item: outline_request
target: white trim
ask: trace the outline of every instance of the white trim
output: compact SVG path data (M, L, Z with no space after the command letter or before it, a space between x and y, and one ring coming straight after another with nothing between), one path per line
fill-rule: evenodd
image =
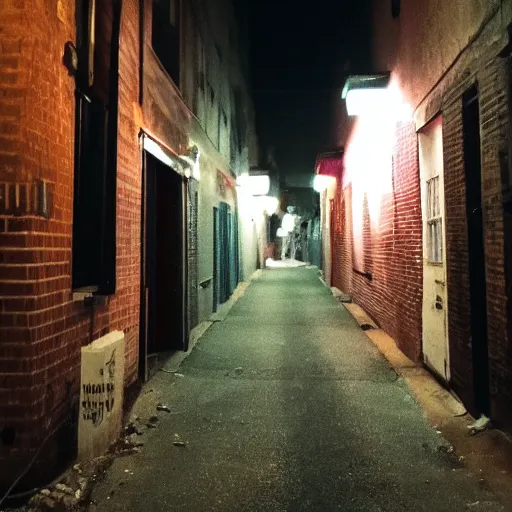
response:
M164 147L158 143L153 139L145 134L143 134L142 139L142 143L143 149L159 160L161 162L180 174L184 174L183 170L176 157L173 155Z

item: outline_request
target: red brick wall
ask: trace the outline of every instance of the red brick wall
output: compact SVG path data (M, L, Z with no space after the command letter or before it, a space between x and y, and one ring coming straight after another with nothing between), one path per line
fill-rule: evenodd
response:
M371 222L371 214L376 209L363 203L376 200L370 197L372 184L368 182L365 191L366 200L354 202L352 186L344 174L335 201L335 209L332 227L333 249L333 285L350 294L355 302L362 306L375 321L396 340L399 347L413 360L419 360L421 353L422 256L422 229L417 144L417 137L412 123L397 125L391 184L392 192L380 195L379 222ZM361 216L363 243L362 256L355 257L354 236L359 236L353 231L354 219L357 215ZM353 270L372 274L372 280L359 274ZM372 151L372 141L368 141L368 151Z
M491 411L493 418L509 429L512 425L512 355L510 339L507 333L507 302L505 280L504 218L502 200L502 184L499 154L507 145L508 110L506 61L492 57L485 60L476 60L471 64L476 74L467 73L446 92L447 98L454 99L446 107L443 114L446 203L448 302L448 319L452 385L469 409L475 414L471 344L469 271L465 176L463 156L462 109L461 95L477 79L479 89L482 163L482 193L486 266L488 340L491 398Z
M0 233L2 249L0 255L0 429L13 429L16 435L13 446L0 445L0 485L10 485L14 475L25 466L43 439L72 414L80 379L80 347L110 330L119 329L136 334L127 337L126 383L134 380L137 367L137 340L139 313L140 171L134 108L138 95L138 74L133 72L138 62L137 0L124 0L121 40L120 89L117 226L117 294L93 311L82 303L73 302L71 288L71 236L73 193L74 103L74 82L62 65L64 42L75 39L74 2L24 2L6 0L0 8L0 56L2 67L0 78L0 182L11 188L17 183L33 183L36 179L49 181L51 192L52 213L49 219L34 215L31 208L21 209L15 217L0 204ZM72 455L76 427L72 425L69 429L59 430L47 441L45 453L50 456L39 473L37 464L32 478L46 478Z

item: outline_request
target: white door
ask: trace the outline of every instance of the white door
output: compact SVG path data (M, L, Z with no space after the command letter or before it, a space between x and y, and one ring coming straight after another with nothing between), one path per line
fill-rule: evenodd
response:
M442 117L438 116L419 132L419 152L422 208L423 230L423 355L425 364L440 377L447 382L449 381L449 353L447 323L447 298L446 275L445 234L445 215L442 125Z

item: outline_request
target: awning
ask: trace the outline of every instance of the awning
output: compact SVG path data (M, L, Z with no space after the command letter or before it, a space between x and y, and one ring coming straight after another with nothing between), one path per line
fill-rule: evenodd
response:
M326 176L337 178L341 176L342 169L342 165L343 151L337 151L339 152L326 153L318 155L317 157L315 169L316 174Z

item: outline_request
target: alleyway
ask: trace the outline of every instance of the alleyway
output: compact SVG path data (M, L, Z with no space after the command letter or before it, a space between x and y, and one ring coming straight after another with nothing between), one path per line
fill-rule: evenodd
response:
M171 413L159 413L158 425L140 437L146 442L138 454L117 459L102 482L94 489L92 511L328 511L332 510L373 512L382 511L505 511L478 483L478 477L468 472L446 449L446 443L427 422L404 384L349 315L333 298L312 269L265 270L260 279L253 282L225 319L210 328L180 368L181 376L159 371L146 390L146 396L153 394L170 407ZM184 442L186 446L175 446L174 441Z

